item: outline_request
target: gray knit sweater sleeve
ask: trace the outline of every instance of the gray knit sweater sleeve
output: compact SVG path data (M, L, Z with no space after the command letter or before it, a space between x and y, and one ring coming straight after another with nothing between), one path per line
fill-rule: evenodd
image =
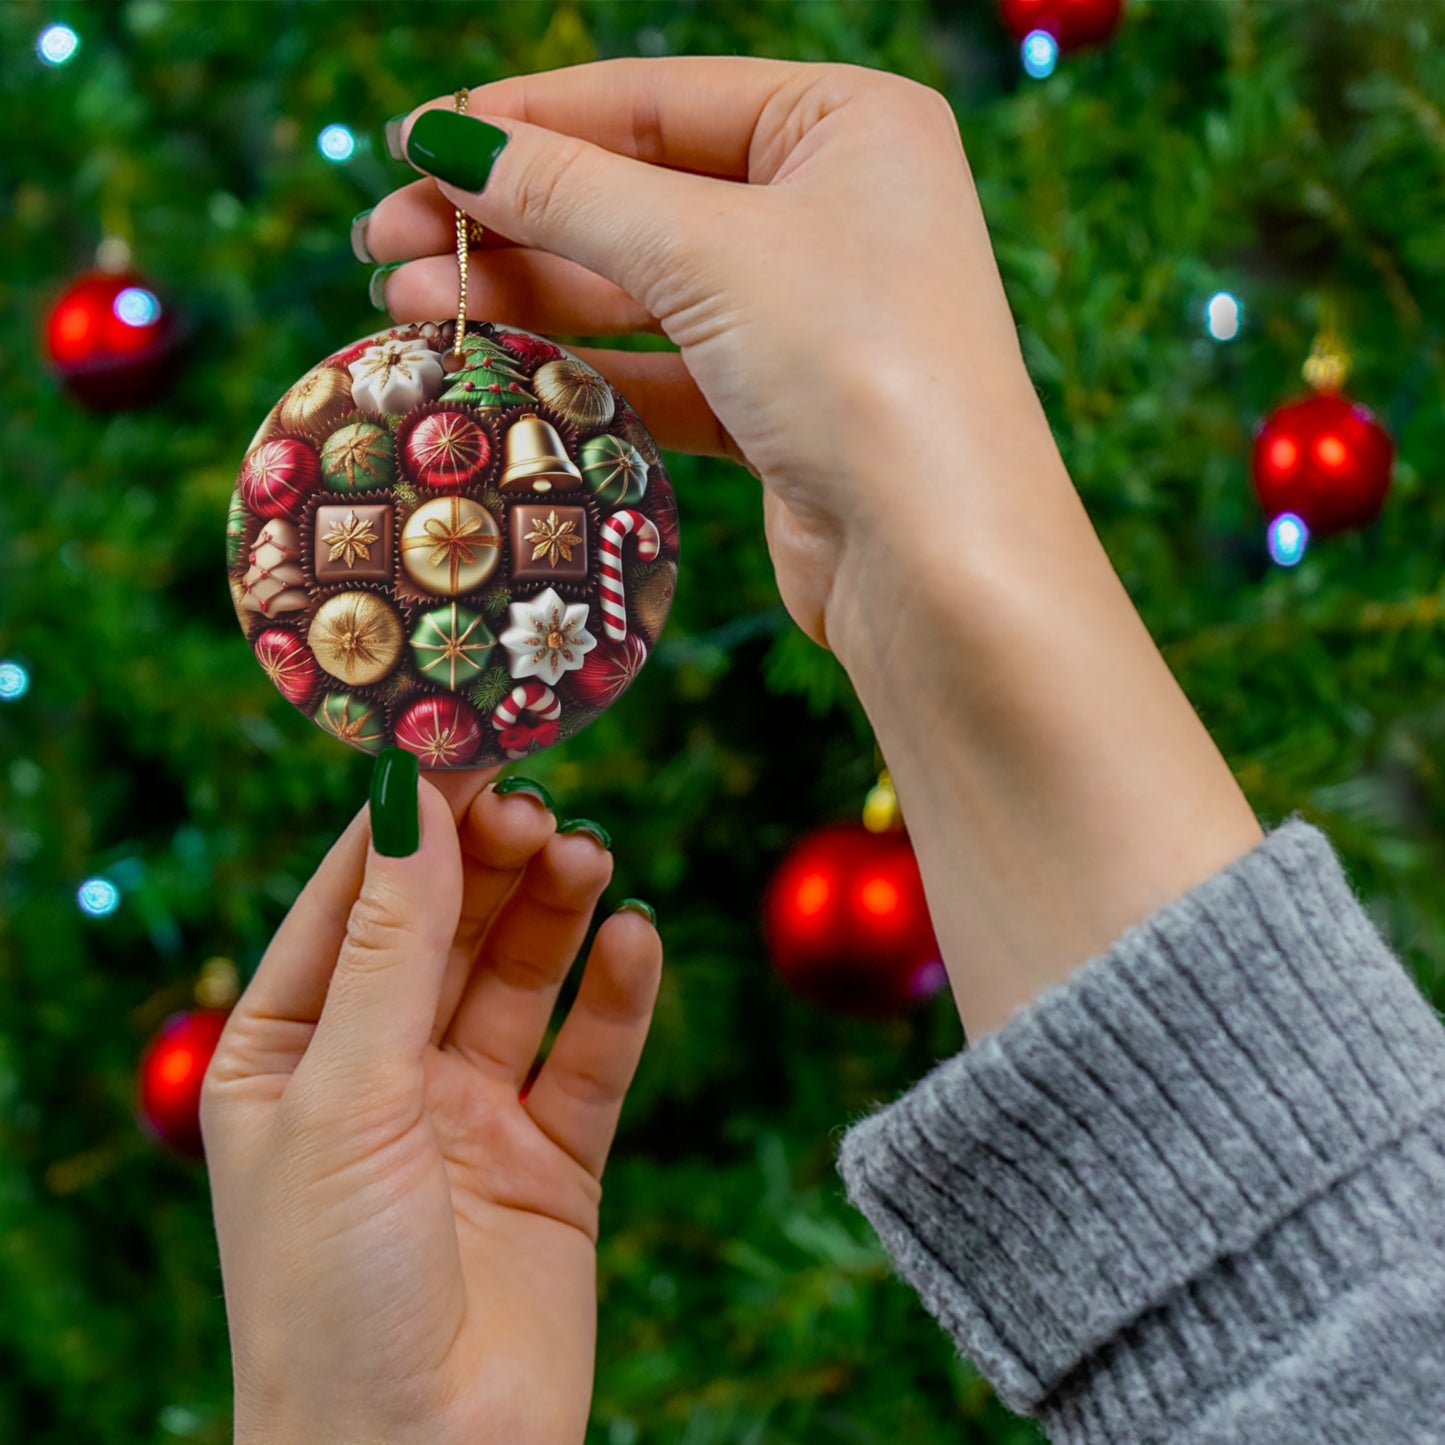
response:
M850 1129L839 1162L849 1193L932 1313L1014 1409L1041 1416L1052 1441L1073 1444L1387 1445L1445 1441L1445 1029L1362 910L1325 835L1293 818L1247 854L1144 922L995 1032L938 1067L901 1099Z

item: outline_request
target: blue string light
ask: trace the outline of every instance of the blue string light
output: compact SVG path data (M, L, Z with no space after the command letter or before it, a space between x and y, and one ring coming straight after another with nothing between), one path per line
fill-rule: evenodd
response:
M162 308L158 298L149 290L138 287L127 287L117 295L113 304L113 310L116 317L126 325L139 328L153 324L160 316Z
M351 158L355 151L356 145L354 134L348 127L338 124L333 124L325 127L319 134L317 144L323 156L334 163L341 163Z
M79 38L74 30L64 24L56 24L48 27L41 33L36 43L37 54L44 63L57 67L63 65L73 58L79 47Z
M1280 566L1291 567L1299 563L1305 553L1309 538L1308 528L1303 520L1295 514L1286 512L1273 519L1268 528L1268 548L1272 560Z
M1212 296L1205 307L1205 324L1207 332L1214 340L1222 342L1232 340L1238 335L1243 323L1243 307L1236 297L1227 292L1221 291Z
M0 662L0 701L7 702L16 701L25 695L30 685L30 677L26 668L21 664L10 660Z
M1055 71L1059 55L1059 45L1054 36L1047 31L1040 29L1029 33L1021 44L1021 56L1023 67L1028 75L1036 79L1047 78Z
M86 880L77 891L77 901L82 911L92 917L106 917L113 913L119 905L121 896L118 888L106 878L95 877Z

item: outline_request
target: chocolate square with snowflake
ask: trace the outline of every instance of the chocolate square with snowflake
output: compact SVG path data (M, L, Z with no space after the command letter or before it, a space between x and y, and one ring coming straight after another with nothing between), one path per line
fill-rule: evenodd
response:
M586 510L580 506L544 504L515 504L508 513L512 580L519 583L542 582L587 582L589 570Z
M360 581L390 582L393 571L393 507L388 504L321 505L316 511L313 553L316 581L323 585Z

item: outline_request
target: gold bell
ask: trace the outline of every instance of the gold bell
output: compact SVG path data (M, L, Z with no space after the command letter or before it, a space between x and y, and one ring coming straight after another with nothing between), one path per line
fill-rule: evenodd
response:
M567 455L559 434L549 422L534 414L525 413L508 428L505 439L506 464L499 484L502 491L549 492L556 485L565 489L582 482L581 473Z

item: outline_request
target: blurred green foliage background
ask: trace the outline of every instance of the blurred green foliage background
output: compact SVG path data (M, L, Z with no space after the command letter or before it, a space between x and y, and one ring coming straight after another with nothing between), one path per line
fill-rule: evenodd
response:
M1082 495L1132 596L1267 823L1299 809L1333 836L1377 918L1439 1002L1445 995L1442 586L1445 262L1445 9L1425 4L1134 0L1116 42L1029 82L989 2L683 3L21 3L0 7L0 369L0 653L31 668L32 690L0 715L0 1440L56 1445L229 1441L230 1382L224 1309L203 1168L167 1154L136 1128L133 1087L137 1055L213 953L252 969L292 896L367 792L369 760L330 741L281 699L252 660L232 614L221 556L226 503L241 452L271 400L318 358L380 324L346 240L350 217L412 174L385 157L383 119L459 85L611 55L734 52L887 67L941 88L955 105L1030 363ZM727 463L668 457L685 521L679 596L663 647L624 702L573 742L528 763L570 814L601 818L616 837L616 894L656 902L670 959L655 1029L606 1183L596 1445L1033 1441L928 1319L843 1197L831 1160L840 1128L962 1044L948 1003L891 1023L842 1022L791 999L769 974L755 919L766 877L793 838L858 808L876 767L870 733L837 665L788 624L771 581L755 481ZM1295 570L1272 568L1246 477L1251 428L1297 381L1324 303L1338 307L1356 364L1350 391L1376 408L1401 448L1392 501L1372 531L1315 546ZM46 372L37 335L46 306L112 234L196 329L183 374L161 407L107 418L80 411ZM1205 338L1203 304L1222 287L1245 301L1245 332L1225 346ZM122 887L121 909L104 921L82 916L74 890L95 873ZM64 68L40 65L34 39L57 20L75 26L82 47ZM357 154L331 165L315 144L329 122L355 129ZM908 236L878 266L908 266Z

